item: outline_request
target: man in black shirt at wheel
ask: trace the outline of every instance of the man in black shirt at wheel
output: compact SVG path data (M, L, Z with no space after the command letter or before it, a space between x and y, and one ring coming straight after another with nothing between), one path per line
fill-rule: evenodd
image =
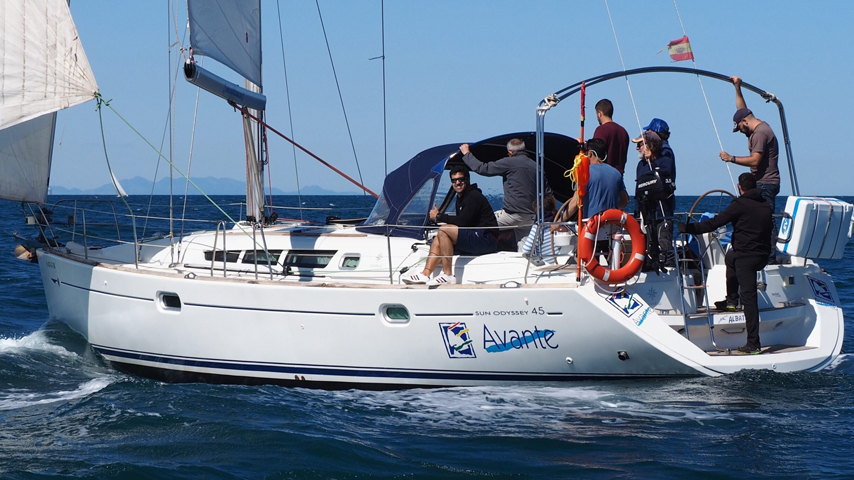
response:
M770 245L768 241L773 226L772 207L763 199L761 190L757 186L754 174L744 173L739 176L738 183L739 196L722 212L713 218L699 223L677 225L679 232L694 234L710 232L728 223L732 223L733 227L731 247L725 256L727 297L724 301L714 302L717 309L732 311L736 309L740 297L745 314L747 341L745 345L738 348L741 353L756 354L761 353L761 345L759 335L759 321L756 274L766 266L770 252Z

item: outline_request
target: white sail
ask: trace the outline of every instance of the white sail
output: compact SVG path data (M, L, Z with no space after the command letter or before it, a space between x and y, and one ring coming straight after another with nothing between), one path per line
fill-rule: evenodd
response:
M2 45L2 57L0 65L0 173L0 198L17 201L45 202L48 188L56 111L93 99L98 89L66 2L53 0L3 0L0 4L0 41Z
M257 85L261 85L261 43L260 0L187 0L190 31L190 41L194 54L207 56L216 60L225 65Z
M127 197L128 195L120 183L117 177L116 177L112 171L110 171L111 178L117 191L117 196L123 197Z
M55 124L56 113L47 114L0 131L0 198L16 201L44 203L47 193Z
M2 44L2 64L0 70L0 128L5 128L39 116L91 100L98 89L66 2L54 0L4 0L0 5L0 40Z

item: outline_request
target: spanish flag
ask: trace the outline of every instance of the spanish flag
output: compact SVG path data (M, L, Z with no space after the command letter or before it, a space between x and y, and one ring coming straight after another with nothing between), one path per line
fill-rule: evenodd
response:
M694 58L690 44L687 35L680 38L669 42L667 46L668 52L671 58L675 61L694 60Z

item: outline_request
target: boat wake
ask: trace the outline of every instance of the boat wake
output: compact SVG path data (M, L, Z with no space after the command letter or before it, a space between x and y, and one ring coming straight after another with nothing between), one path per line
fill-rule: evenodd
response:
M333 402L346 405L350 408L364 410L364 414L385 414L386 421L393 418L403 426L408 424L445 429L456 434L469 429L473 434L485 425L497 426L504 435L529 434L533 425L547 436L566 431L567 427L574 424L595 425L641 425L649 421L668 424L689 422L702 425L711 422L732 422L744 414L742 406L716 403L719 399L705 398L688 388L680 392L665 393L671 388L658 384L615 386L604 390L601 386L556 387L540 386L464 388L394 392L338 392Z
M829 371L837 372L837 373L854 374L854 354L840 354L827 369Z
M13 410L45 404L70 401L88 396L119 380L120 376L105 369L94 356L75 353L73 343L58 342L57 337L64 341L63 331L51 330L49 326L46 330L39 330L22 337L0 337L0 383L4 386L0 391L0 411Z
M13 337L9 338L4 337L0 337L0 356L8 355L29 354L35 352L41 352L66 357L78 357L75 353L69 351L62 346L52 343L44 331L38 330L28 335L18 338Z

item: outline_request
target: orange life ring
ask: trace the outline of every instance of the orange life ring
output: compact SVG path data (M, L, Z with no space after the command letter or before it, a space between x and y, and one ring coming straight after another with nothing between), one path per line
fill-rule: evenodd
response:
M584 267L595 278L611 284L622 283L636 274L641 268L645 259L646 247L646 241L639 224L635 218L618 209L609 209L589 220L580 233L578 243L578 254L580 259L587 262ZM594 254L594 243L600 227L608 224L617 225L622 225L629 233L632 243L631 258L627 264L616 270L610 270L600 264Z

